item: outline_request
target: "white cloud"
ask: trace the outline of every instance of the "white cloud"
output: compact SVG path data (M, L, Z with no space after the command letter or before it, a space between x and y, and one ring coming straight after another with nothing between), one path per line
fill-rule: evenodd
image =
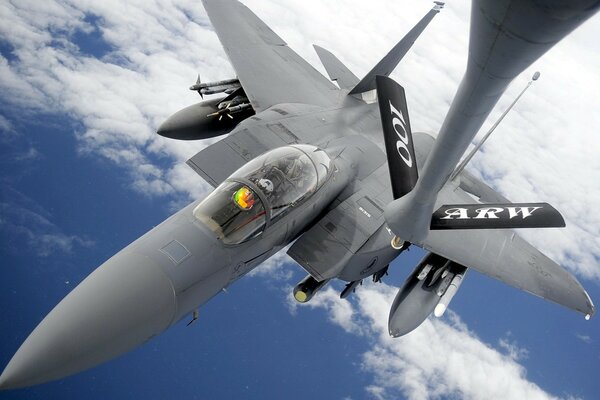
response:
M528 350L524 348L519 346L517 342L511 338L512 334L511 336L510 331L505 337L500 339L498 344L505 352L510 358L516 361L523 360L528 358L529 354Z
M292 245L288 245L269 258L255 269L249 272L249 276L265 277L279 281L289 281L292 277L293 273L290 267L296 263L287 255L287 250ZM291 293L291 289L287 292Z
M60 2L46 2L44 7L35 7L28 2L2 4L3 23L0 32L15 50L16 61L0 60L0 86L3 90L4 98L15 106L51 112L67 113L83 125L84 130L77 134L82 154L98 154L126 168L131 174L132 186L141 192L160 195L174 192L167 178L172 175L184 177L180 172L169 171L163 172L151 171L156 157L167 157L181 162L206 145L201 143L180 143L163 139L154 133L156 127L172 112L199 99L186 89L195 74L193 67L197 63L194 55L211 53L201 44L207 40L197 40L199 30L212 41L217 41L209 33L208 29L182 19L185 15L179 5L163 9L158 3L144 9L119 2L98 4L94 2L74 1L67 4ZM93 28L83 19L87 15L97 15L103 37L115 49L102 60L82 55L75 44L70 41L76 31L88 32ZM187 174L187 186L206 187L196 175ZM188 1L188 9L199 8ZM197 190L189 190L195 195L199 194Z
M354 310L350 302L341 300L338 293L333 288L329 287L324 290L321 290L310 302L302 304L297 303L293 298L291 291L288 297L288 303L292 311L296 307L321 308L326 310L330 321L338 325L348 332L363 335L365 332L361 322L361 315Z
M4 116L0 115L0 132L5 133L12 132L15 130L14 129L11 122L7 119Z
M40 157L40 153L37 149L33 147L29 147L28 149L20 153L15 154L14 160L19 161L30 161L34 160L39 157Z
M582 341L587 344L591 344L593 342L592 338L588 335L578 334L576 334L576 337Z
M414 331L403 337L395 339L390 337L387 330L387 313L396 289L387 285L367 283L356 292L357 302L339 299L337 292L329 288L320 293L308 305L328 310L331 321L350 333L362 335L371 343L370 349L362 355L362 369L373 374L375 382L364 389L373 397L379 399L391 399L405 397L412 399L459 398L472 399L505 399L510 398L549 399L554 397L527 379L524 367L517 362L526 354L525 350L505 340L500 344L501 349L509 351L507 355L480 340L460 319L458 315L449 310L445 319L430 318Z

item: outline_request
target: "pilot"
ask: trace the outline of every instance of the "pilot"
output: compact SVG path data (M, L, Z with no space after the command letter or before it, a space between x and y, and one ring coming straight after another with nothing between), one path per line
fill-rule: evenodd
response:
M290 160L289 160L286 173L288 177L292 180L296 180L302 176L302 174L304 167L303 162L298 158L294 158Z
M266 195L270 195L273 191L274 190L274 186L271 180L265 178L261 178L257 183L257 185Z
M289 160L288 165L286 171L287 178L292 182L295 190L303 191L307 185L307 181L311 176L307 175L306 162L302 158L296 157Z

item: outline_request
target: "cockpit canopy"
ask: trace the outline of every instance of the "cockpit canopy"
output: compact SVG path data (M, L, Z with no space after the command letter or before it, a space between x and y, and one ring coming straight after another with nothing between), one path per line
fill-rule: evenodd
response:
M194 216L216 233L225 244L239 244L262 233L267 226L283 216L293 207L301 203L322 186L331 172L331 159L324 151L309 145L294 145L274 149L252 160L239 169L220 185L204 200L193 211Z

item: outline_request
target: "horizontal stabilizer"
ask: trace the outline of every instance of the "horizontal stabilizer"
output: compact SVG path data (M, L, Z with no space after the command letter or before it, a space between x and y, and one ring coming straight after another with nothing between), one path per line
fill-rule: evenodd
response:
M354 87L358 84L359 80L336 56L329 51L317 45L313 45L314 48L329 76L331 80L337 82L341 89L350 89Z
M466 204L444 205L434 212L431 221L430 230L467 229L503 229L526 228L548 228L565 227L565 222L561 214L553 207L546 203L513 203L479 204Z
M443 2L436 1L434 6L394 47L352 90L349 94L360 94L375 89L375 80L377 75L389 76L410 49L416 40L425 29L437 13L439 13L443 6Z
M418 178L418 172L408 111L404 88L390 78L383 76L376 76L376 82L378 99L390 175L393 197L397 199L409 193L414 187Z

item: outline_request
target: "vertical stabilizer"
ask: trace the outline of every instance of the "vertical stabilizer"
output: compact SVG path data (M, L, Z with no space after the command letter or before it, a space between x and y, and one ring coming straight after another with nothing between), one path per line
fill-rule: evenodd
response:
M337 82L341 89L350 89L354 87L358 84L359 80L354 73L353 73L333 54L329 51L317 45L313 45L314 48L329 76L331 80Z

